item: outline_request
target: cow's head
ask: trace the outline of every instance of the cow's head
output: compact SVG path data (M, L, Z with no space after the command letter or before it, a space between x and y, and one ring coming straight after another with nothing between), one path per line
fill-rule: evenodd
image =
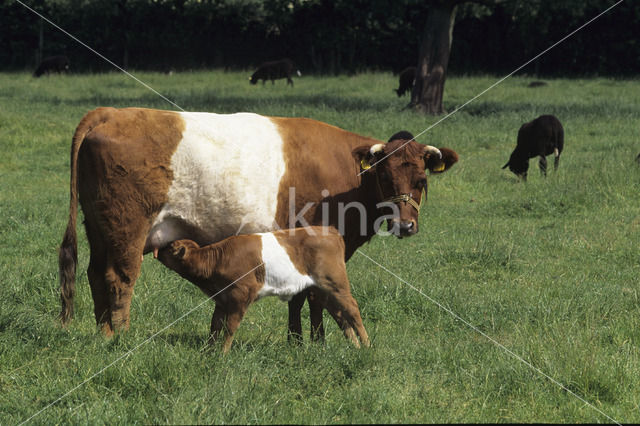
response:
M257 84L258 80L258 79L255 72L249 79L250 84L254 85Z
M511 155L509 161L501 168L504 169L509 167L509 170L525 181L526 181L529 165L529 161L527 155L521 155L515 150Z
M371 173L374 181L377 202L384 214L390 216L387 221L389 230L398 237L411 236L418 232L418 216L422 202L423 192L426 200L427 192L427 169L431 173L441 173L447 170L458 161L458 156L453 150L446 148L437 148L427 145L422 145L414 141L412 136L409 132L403 131L397 133L391 137L388 143L358 147L353 152L354 157L360 162L361 168L365 173Z

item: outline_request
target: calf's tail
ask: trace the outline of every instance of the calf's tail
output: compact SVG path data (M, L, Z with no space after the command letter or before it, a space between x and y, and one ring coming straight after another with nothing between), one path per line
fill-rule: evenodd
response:
M107 113L112 109L100 108L87 114L82 120L76 129L72 141L70 164L70 204L68 224L58 253L61 305L60 319L64 326L73 318L73 301L75 290L75 280L77 261L77 235L76 231L78 207L78 153L81 145L87 133L98 124L106 120Z

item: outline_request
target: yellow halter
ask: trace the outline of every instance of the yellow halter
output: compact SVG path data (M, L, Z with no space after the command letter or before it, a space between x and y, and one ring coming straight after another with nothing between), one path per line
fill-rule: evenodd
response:
M424 187L422 190L420 196L419 202L416 202L409 193L393 195L385 199L382 190L381 186L379 182L378 174L376 172L376 182L378 194L379 198L383 200L380 202L389 202L393 203L404 202L408 203L417 210L418 214L421 208L423 196L425 193Z

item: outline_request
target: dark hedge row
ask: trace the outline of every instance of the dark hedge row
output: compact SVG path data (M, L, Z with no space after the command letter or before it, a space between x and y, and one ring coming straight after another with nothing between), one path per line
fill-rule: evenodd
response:
M106 0L21 0L111 60L128 68L155 70L209 68L248 69L265 60L290 56L305 73L347 73L368 70L397 70L417 62L418 43L429 8L430 1L405 0ZM507 73L527 61L616 2L611 0L499 1L484 4L466 3L459 7L454 32L450 69L454 73ZM524 72L546 75L636 75L640 69L640 3L627 0L528 67ZM102 71L112 68L107 63L14 0L0 0L0 69L35 69L42 34L42 56L65 54L70 57L72 69L76 71Z

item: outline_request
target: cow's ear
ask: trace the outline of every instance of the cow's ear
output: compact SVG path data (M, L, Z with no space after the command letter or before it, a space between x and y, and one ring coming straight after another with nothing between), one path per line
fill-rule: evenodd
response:
M367 170L371 167L384 156L384 144L380 143L372 146L365 145L355 148L352 152L353 156L360 166L361 171Z
M425 148L425 164L426 168L432 173L441 173L447 170L457 162L459 158L456 152L448 148L439 148L441 157L433 153L428 152Z

